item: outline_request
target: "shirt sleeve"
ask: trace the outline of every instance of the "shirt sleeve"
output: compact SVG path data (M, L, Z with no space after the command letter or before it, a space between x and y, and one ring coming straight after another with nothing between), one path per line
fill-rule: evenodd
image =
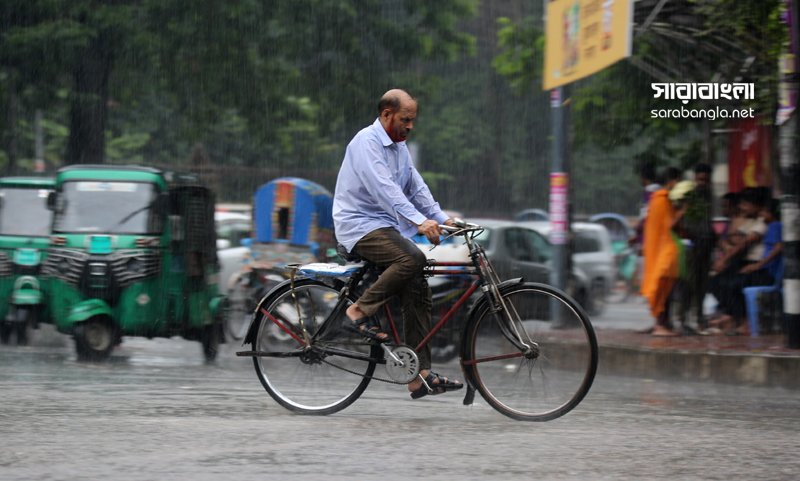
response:
M767 232L765 236L765 241L775 244L782 242L782 222L774 222L768 225Z
M763 218L759 217L753 221L751 232L756 233L763 237L767 230L767 225Z
M420 212L428 219L432 219L441 224L450 219L442 210L439 204L434 200L429 188L427 186L416 168L412 167L409 180L408 191L411 202L416 208Z
M384 157L383 147L374 141L367 141L354 154L354 164L356 172L365 187L370 194L385 211L392 214L399 221L399 215L418 226L428 219L416 209L393 179Z

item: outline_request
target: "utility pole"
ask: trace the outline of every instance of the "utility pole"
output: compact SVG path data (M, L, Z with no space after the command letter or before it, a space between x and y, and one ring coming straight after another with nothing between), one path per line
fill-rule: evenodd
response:
M568 177L564 170L565 132L564 109L562 105L564 89L560 86L551 91L552 125L552 159L550 183L550 202L549 211L551 224L550 241L552 245L552 266L550 282L552 286L563 290L565 286L566 248L568 237L567 207L568 185Z
M553 153L550 180L550 190L549 211L551 227L549 239L552 246L552 269L550 275L550 284L558 289L564 290L573 297L575 292L568 292L571 261L570 237L571 211L569 181L570 166L568 151L570 140L568 134L569 115L568 109L570 85L554 88L551 93ZM551 303L551 317L553 321L554 327L570 327L563 324L561 304L553 299Z
M781 130L781 164L783 187L783 196L781 204L781 217L783 225L783 234L784 258L785 264L783 286L785 326L787 331L787 344L790 349L800 349L800 202L798 196L800 192L800 171L797 157L800 134L797 106ZM800 46L800 0L791 0L789 21L790 25L790 52L792 56L792 72L789 76L790 91L797 93L800 82L798 78L797 57Z

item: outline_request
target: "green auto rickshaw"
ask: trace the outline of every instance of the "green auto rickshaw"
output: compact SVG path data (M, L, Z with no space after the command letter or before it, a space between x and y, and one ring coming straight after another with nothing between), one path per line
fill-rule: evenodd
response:
M53 191L54 182L53 178L33 177L0 177L0 342L7 344L15 333L18 345L27 345L29 328L38 328L39 322L50 322L50 313L45 286L40 275L40 268L49 244L49 236L52 213L45 208L48 194Z
M215 360L219 343L224 341L223 330L228 310L228 299L218 291L218 266L214 217L214 196L197 175L139 166L76 165L60 169L57 173L54 192L49 196L47 204L54 214L47 260L43 265L43 274L49 279L54 322L59 331L74 336L78 358L84 360L105 360L123 336L170 337L176 335L201 342L206 360Z

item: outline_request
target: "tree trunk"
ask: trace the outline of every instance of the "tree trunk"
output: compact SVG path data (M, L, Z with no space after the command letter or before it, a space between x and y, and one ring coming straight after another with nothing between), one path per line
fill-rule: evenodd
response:
M16 112L16 91L15 72L13 68L7 69L8 77L7 121L7 152L8 162L5 171L5 175L15 175L17 168L16 162L17 158Z
M109 79L112 61L111 49L106 32L102 32L91 40L83 55L77 62L75 70L75 83L71 100L70 123L70 134L64 160L65 165L95 163L103 163L105 155L105 131L107 116L107 104L109 96Z

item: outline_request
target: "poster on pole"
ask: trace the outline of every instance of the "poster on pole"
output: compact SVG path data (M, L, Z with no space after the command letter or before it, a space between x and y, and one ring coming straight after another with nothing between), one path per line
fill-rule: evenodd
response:
M626 57L631 55L633 37L632 33L634 0L555 0L547 4L545 59L543 89L548 90L564 85L597 72Z
M549 215L551 224L551 228L549 236L550 243L556 245L566 244L567 240L568 188L568 177L566 173L560 172L550 173L550 192Z

